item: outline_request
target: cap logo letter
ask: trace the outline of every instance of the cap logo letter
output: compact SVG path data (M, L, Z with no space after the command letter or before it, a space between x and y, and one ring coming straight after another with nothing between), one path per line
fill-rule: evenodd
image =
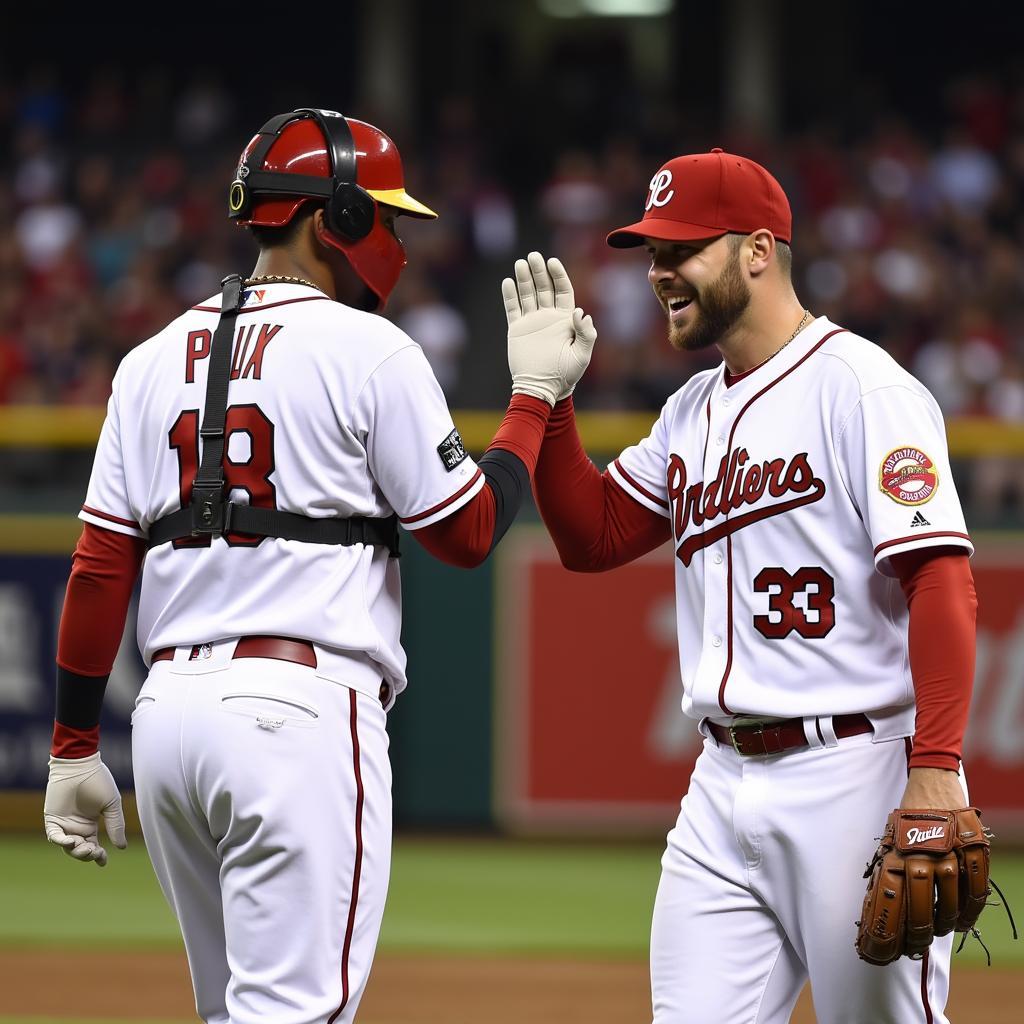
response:
M650 194L644 208L648 212L653 206L662 207L668 204L674 196L674 190L668 189L672 181L672 172L666 169L661 169L652 179L650 183ZM670 190L665 194L666 189Z

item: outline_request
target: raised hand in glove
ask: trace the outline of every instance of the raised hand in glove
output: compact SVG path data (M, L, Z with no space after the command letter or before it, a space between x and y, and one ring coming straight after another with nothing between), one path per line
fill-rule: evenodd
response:
M531 252L526 260L516 260L515 279L507 278L502 281L502 291L508 322L508 358L513 380L513 394L528 394L544 400L553 407L557 401L569 396L588 366L597 334L591 318L575 305L572 284L560 261L554 258L545 260L539 252Z
M50 756L49 775L44 804L44 822L47 839L77 860L94 861L101 867L107 863L107 853L98 841L98 820L102 816L107 834L115 846L122 849L126 847L125 828L120 795L109 769L103 764L99 752L80 759L66 759Z
M856 939L858 956L871 964L886 965L905 955L919 959L927 950L936 936L973 930L990 894L989 869L990 841L975 807L945 811L898 808L889 815L881 842L865 874L869 879Z

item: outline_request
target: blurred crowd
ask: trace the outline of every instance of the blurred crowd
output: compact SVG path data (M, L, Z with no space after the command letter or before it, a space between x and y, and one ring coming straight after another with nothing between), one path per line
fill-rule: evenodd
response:
M933 124L913 124L886 110L863 119L855 132L826 123L805 126L770 141L749 137L689 138L680 130L666 150L664 137L597 137L590 148L567 146L532 155L534 173L510 165L507 143L469 96L453 96L438 104L429 131L400 136L410 190L442 214L436 223L401 221L410 263L387 312L423 346L454 407L503 404L508 381L496 367L504 325L498 285L515 258L533 247L560 257L571 271L579 303L592 312L601 337L578 404L603 409L655 408L693 372L717 361L712 352L685 358L669 349L659 308L649 294L644 255L606 248L605 232L640 215L649 179L663 159L716 145L757 158L780 178L795 208L794 268L798 293L809 308L881 344L929 387L946 413L1024 422L1024 89L981 74L956 81L938 98ZM225 272L249 270L256 254L251 238L226 219L226 191L239 152L259 123L243 117L223 76L198 73L181 82L158 70L132 76L104 71L73 88L42 67L14 81L0 82L0 131L11 143L0 157L0 403L96 404L104 402L121 355L194 303L213 294ZM997 491L1014 483L998 470L991 485Z

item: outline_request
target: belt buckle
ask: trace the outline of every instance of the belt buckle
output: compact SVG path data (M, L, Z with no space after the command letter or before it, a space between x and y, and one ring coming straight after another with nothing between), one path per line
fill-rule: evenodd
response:
M733 720L728 729L731 744L735 752L742 756L749 756L746 752L742 751L739 746L736 735L736 730L742 728L749 729L753 727L754 731L751 735L758 735L763 733L766 723L761 719L740 717Z

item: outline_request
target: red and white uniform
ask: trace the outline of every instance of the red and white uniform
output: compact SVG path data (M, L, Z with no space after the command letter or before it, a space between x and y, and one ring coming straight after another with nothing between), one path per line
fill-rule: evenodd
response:
M406 529L415 530L444 518L472 499L484 484L482 473L456 442L446 443L455 429L447 404L420 347L389 321L331 301L315 288L274 283L248 289L235 334L226 441L231 498L311 516L386 516L395 510ZM149 551L144 567L138 622L138 643L147 661L157 649L253 634L304 637L326 648L317 662L322 673L376 698L383 677L397 694L405 687L405 657L400 644L399 563L382 548L314 544L270 538L239 538L237 544L161 545ZM181 488L196 475L198 432L205 400L210 341L221 303L214 296L129 353L117 371L81 519L107 529L143 538L151 523L182 506Z
M724 366L697 374L669 399L649 437L623 452L610 467L610 476L639 503L669 519L673 535L683 711L692 717L728 720L734 715L787 717L868 712L875 720L876 739L913 733L913 685L907 655L907 608L888 558L894 554L926 546L951 545L973 552L949 466L942 415L928 391L879 347L819 318L763 367L727 386Z
M973 668L974 593L965 556L973 551L950 471L941 413L927 390L877 347L820 317L760 367L732 378L724 366L697 374L668 400L648 438L622 452L602 476L586 458L572 428L572 401L559 403L551 418L535 479L538 505L566 566L583 572L615 568L672 538L683 709L707 737L664 854L650 940L655 1024L784 1024L809 977L818 1020L826 1024L944 1024L952 935L935 941L923 962L902 959L882 969L858 960L853 943L865 885L861 876L887 815L902 799L909 765L957 769ZM711 731L742 720L800 719L806 745L775 754L743 755ZM837 734L837 716L866 716L871 727ZM939 546L953 555L927 558Z
M139 811L154 869L183 929L200 1017L211 1024L344 1024L353 1020L372 962L388 886L391 831L391 780L384 706L407 685L401 627L399 563L380 547L317 544L228 533L223 539L163 543L147 552L143 570L137 639L151 670L133 714L133 760ZM429 544L471 565L490 550L495 515L483 474L463 448L440 389L420 348L390 322L331 301L313 287L269 284L248 290L235 330L226 426L225 473L230 498L310 516L387 516L394 510L407 530L438 531ZM63 667L85 676L109 673L116 637L97 642L90 593L123 610L149 525L180 507L197 469L211 338L218 321L219 297L187 312L125 358L117 373L82 515L87 525L68 592L59 658ZM518 399L507 447L522 451L532 467L549 410L542 401ZM312 641L316 666L235 654L241 638L270 636ZM67 757L95 750L96 729L79 732L57 724L54 745ZM518 445L517 430L534 440Z

